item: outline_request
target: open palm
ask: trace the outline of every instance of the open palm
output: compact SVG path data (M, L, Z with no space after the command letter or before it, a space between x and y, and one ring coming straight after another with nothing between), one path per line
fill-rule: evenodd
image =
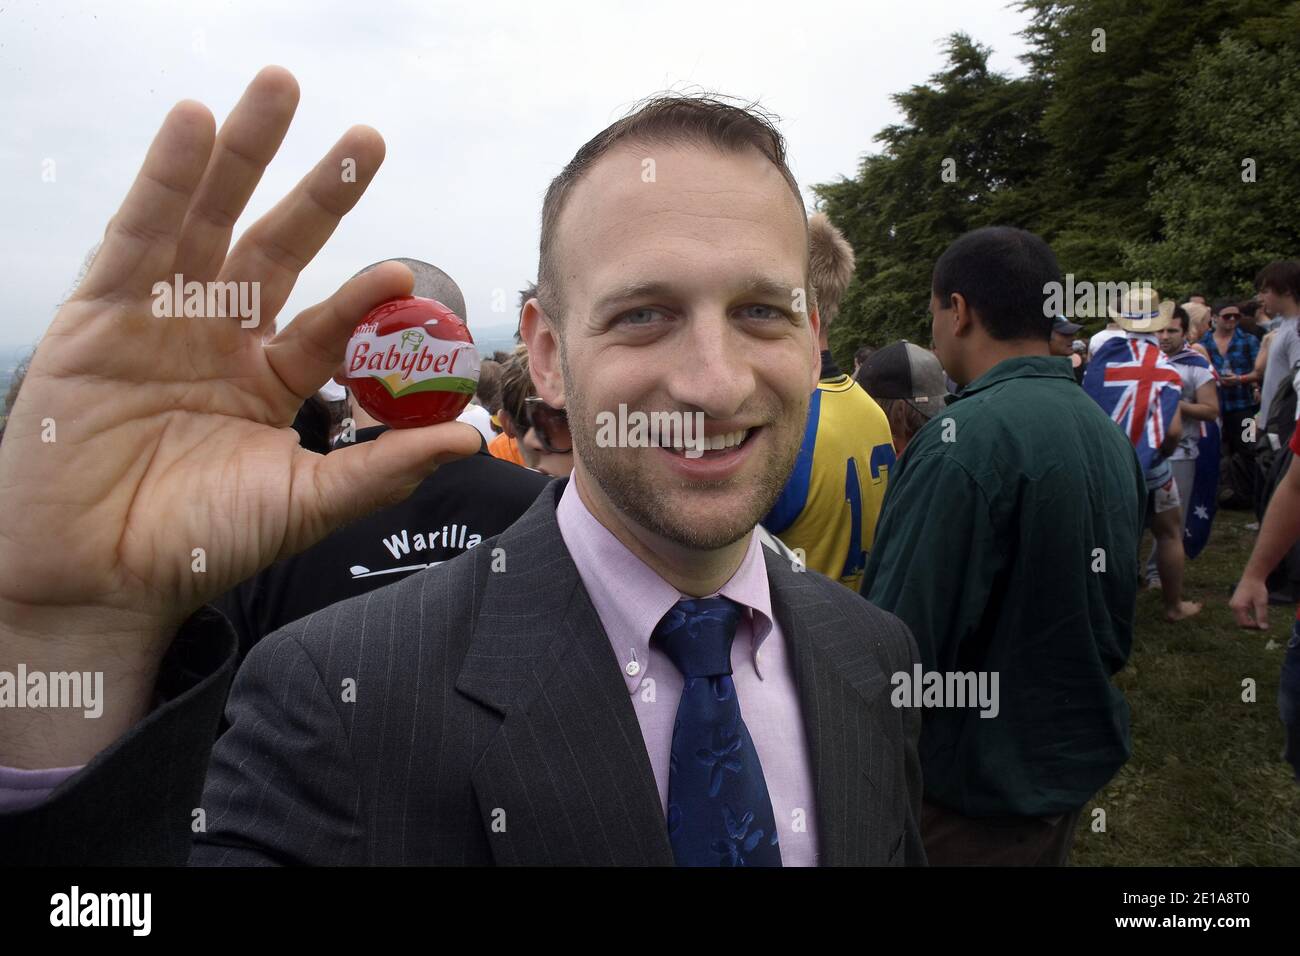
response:
M298 407L337 369L350 331L371 306L411 289L410 271L393 263L359 277L276 333L274 321L298 277L361 195L383 160L384 142L373 129L353 127L286 197L230 247L232 228L289 126L299 96L295 80L281 68L266 68L256 77L219 132L205 106L183 101L166 117L84 280L58 313L35 353L0 446L0 622L29 642L47 634L83 648L93 630L107 643L133 642L127 656L144 669L164 651L177 624L200 605L269 563L313 543L344 520L404 496L442 460L478 450L478 432L458 423L386 434L379 440L324 457L303 451L289 425ZM246 329L238 317L155 318L153 287L179 274L183 281L256 283L260 294L260 324Z

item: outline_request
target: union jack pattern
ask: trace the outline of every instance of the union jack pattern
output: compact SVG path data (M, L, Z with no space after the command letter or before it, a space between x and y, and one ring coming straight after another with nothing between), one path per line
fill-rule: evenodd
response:
M1136 451L1144 471L1148 471L1161 461L1159 450L1178 406L1181 388L1181 377L1154 341L1127 337L1112 339L1103 344L1087 367L1083 388L1123 430Z

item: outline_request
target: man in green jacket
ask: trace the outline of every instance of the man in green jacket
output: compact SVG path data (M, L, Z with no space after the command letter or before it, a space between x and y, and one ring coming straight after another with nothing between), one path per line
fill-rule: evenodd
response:
M1005 226L966 233L935 263L930 307L936 352L946 371L963 389L917 433L894 469L861 593L904 620L919 642L924 673L894 675L894 705L924 707L921 754L926 796L921 831L932 864L1065 864L1080 811L1131 754L1127 703L1110 678L1124 666L1131 648L1145 488L1135 451L1115 423L1076 384L1068 361L1049 353L1053 316L1043 303L1061 274L1052 250L1037 235Z

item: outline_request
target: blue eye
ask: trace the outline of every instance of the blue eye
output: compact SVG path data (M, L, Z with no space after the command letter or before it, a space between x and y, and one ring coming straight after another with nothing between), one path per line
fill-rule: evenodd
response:
M754 304L742 307L742 312L747 318L766 319L781 319L785 318L785 313L771 306L760 304Z
M650 324L656 316L664 315L660 310L648 307L631 310L620 315L617 321L623 324L638 326Z

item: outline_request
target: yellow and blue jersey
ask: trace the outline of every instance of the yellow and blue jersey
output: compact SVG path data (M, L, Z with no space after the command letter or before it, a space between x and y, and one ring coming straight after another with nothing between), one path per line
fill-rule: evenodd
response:
M887 419L879 405L848 375L840 374L822 379L812 395L804 438L793 471L781 494L762 524L791 549L802 549L806 567L822 573L856 591L860 585L890 474L896 458Z

